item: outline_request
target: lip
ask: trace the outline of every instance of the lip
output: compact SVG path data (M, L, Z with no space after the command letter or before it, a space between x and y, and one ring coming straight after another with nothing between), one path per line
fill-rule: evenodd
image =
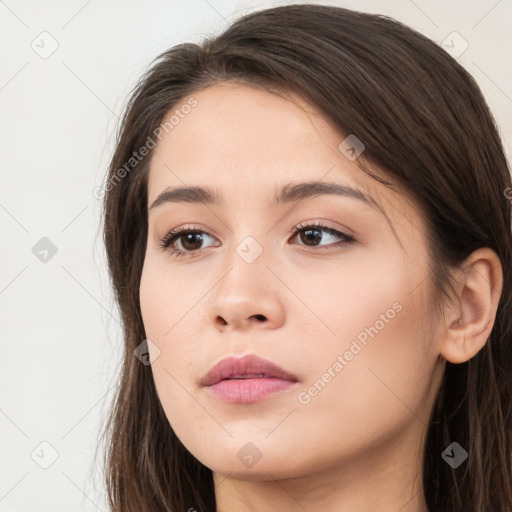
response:
M201 380L201 386L206 387L216 398L226 402L237 403L245 403L259 401L270 395L287 390L298 382L298 378L271 361L253 354L240 357L230 356L215 364L211 369Z

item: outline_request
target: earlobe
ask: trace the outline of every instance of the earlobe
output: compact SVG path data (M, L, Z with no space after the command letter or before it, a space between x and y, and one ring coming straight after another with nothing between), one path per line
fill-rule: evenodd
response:
M442 337L440 348L440 354L448 361L455 364L466 362L473 357L483 348L489 337L493 327L499 301L501 295L503 275L500 261L495 252L488 248L480 248L472 253L461 266L457 279L459 283L457 287L458 294L453 303L448 306L445 315L447 321Z

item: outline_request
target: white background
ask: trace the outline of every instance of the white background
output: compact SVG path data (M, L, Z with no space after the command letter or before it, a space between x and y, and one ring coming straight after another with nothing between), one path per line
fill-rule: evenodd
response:
M103 181L118 119L130 91L151 60L167 48L185 41L199 41L203 35L217 33L242 13L286 2L231 1L227 0L137 1L72 0L43 2L15 0L0 0L0 139L1 143L0 226L0 324L1 332L0 383L0 512L38 512L107 511L100 466L94 474L93 457L100 429L109 404L121 354L121 339L117 311L112 301L99 226L100 203L92 192ZM421 0L314 2L391 15L440 43L455 30L470 44L459 60L478 81L500 126L510 160L512 128L512 0L434 1ZM58 252L44 263L31 250L42 237L50 238ZM53 45L59 48L44 59L37 52L49 51ZM39 467L53 461L52 455L59 457L46 469Z

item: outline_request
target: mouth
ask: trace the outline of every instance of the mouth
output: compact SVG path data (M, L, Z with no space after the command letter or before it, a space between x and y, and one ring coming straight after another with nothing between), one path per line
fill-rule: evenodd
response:
M239 403L246 403L260 401L267 397L287 390L295 385L298 381L296 376L286 371L274 363L258 356L252 354L239 358L231 356L220 361L201 379L201 385L206 388L214 397L224 402Z

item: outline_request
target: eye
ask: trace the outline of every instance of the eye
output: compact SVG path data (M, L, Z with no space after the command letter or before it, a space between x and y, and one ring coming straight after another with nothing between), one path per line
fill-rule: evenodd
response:
M193 228L189 226L182 226L169 232L160 240L159 245L162 249L167 251L173 255L178 256L189 255L197 251L202 248L201 245L205 237L213 238L204 231ZM174 248L173 245L175 242L179 242L180 248Z
M300 240L304 242L298 245L304 245L310 247L322 247L326 245L332 245L328 244L315 245L326 238L328 242L334 238L341 239L343 243L355 242L355 239L351 236L333 228L328 227L320 222L317 223L304 225L300 224L294 228L292 232L296 236L301 235L303 236L299 236ZM322 236L322 233L326 233L328 236Z
M192 255L204 248L203 243L206 238L214 238L206 232L189 226L182 226L167 233L159 242L159 247L173 255L179 257ZM318 243L324 240L340 239L343 245L356 241L353 237L338 230L326 226L320 222L312 224L298 225L292 231L293 236L292 239L300 235L300 239L303 243L298 244L310 247L324 247L333 243L323 244Z

